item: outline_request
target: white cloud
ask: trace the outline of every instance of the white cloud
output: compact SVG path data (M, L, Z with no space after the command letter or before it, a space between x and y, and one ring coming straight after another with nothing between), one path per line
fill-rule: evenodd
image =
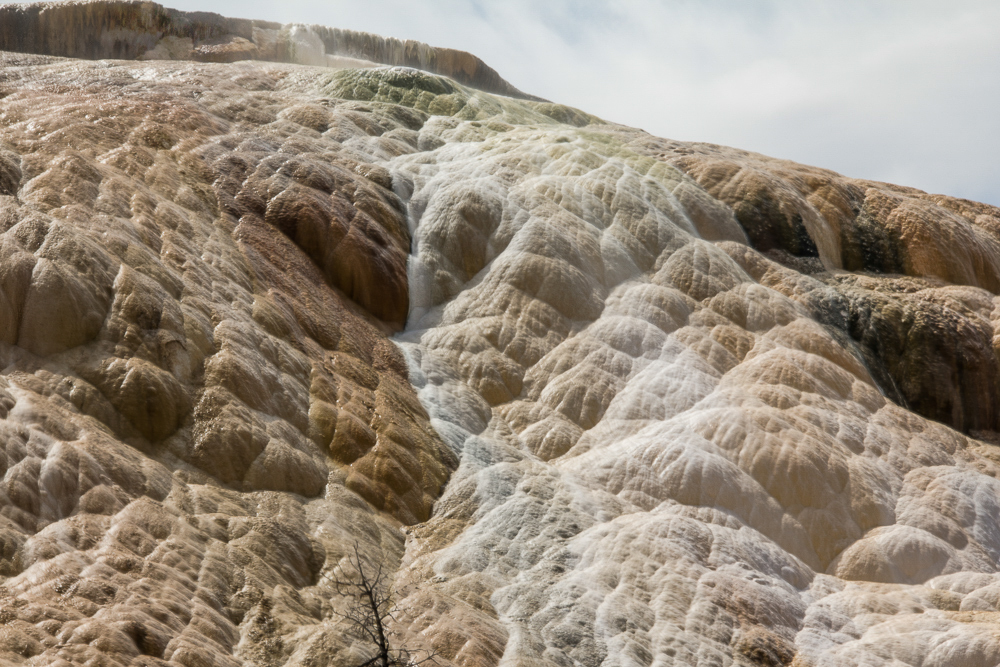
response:
M661 136L722 143L840 171L847 175L888 181L1000 204L1000 2L982 1L842 0L835 2L768 0L379 0L217 1L207 6L194 0L165 1L178 9L209 10L233 16L319 23L412 39L473 51L519 88Z

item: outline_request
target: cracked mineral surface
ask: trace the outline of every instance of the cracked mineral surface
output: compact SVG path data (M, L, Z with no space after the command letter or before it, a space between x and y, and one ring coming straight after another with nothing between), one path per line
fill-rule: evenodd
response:
M1000 209L841 175L730 148L665 140L520 93L468 54L306 26L279 26L171 12L148 2L5 7L4 48L53 54L0 53L0 664L22 665L354 667L375 654L338 614L346 603L330 581L344 572L354 548L391 571L398 611L391 625L398 645L435 652L442 667L735 665L989 667L1000 659Z

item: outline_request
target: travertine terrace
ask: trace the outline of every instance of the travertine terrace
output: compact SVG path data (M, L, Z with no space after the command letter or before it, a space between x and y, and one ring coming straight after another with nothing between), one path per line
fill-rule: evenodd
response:
M283 26L172 12L151 3L71 3L1 8L0 61L0 663L7 665L355 666L374 654L335 613L343 604L330 583L358 547L394 572L397 642L438 652L441 666L839 665L990 666L1000 663L1000 338L1000 209L719 147L666 140L523 94L469 54L311 26Z

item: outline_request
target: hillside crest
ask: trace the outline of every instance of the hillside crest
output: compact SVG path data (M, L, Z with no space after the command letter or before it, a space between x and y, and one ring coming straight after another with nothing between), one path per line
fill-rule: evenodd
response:
M316 25L292 24L229 18L211 12L183 12L142 0L72 0L68 2L44 2L0 5L0 50L83 59L166 59L226 62L257 60L321 66L363 66L386 65L411 67L446 76L462 84L492 93L526 99L537 99L516 89L477 56L455 49L435 47L416 41L383 37L368 33Z

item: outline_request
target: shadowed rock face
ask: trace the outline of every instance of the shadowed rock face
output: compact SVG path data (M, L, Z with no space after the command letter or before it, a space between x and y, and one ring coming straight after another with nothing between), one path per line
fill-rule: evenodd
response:
M814 304L816 319L847 334L856 343L882 391L896 402L924 416L962 430L998 430L1000 395L992 297L1000 288L1000 212L993 206L932 195L897 186L846 179L832 173L762 158L715 147L699 146L673 151L665 141L646 142L644 149L686 170L711 193L731 205L755 247L777 261L813 275L844 297L841 301Z
M265 62L87 61L4 53L0 75L0 662L7 664L204 665L356 665L373 653L335 614L345 604L329 581L354 546L395 573L397 641L438 652L441 665L992 665L1000 661L1000 481L997 332L1000 212L993 207L866 181L723 147L663 141L556 104L499 97L412 68L320 67ZM166 30L150 48L215 61L268 46L262 38L178 43ZM168 15L154 5L79 5L59 16ZM298 45L336 32L295 33Z

